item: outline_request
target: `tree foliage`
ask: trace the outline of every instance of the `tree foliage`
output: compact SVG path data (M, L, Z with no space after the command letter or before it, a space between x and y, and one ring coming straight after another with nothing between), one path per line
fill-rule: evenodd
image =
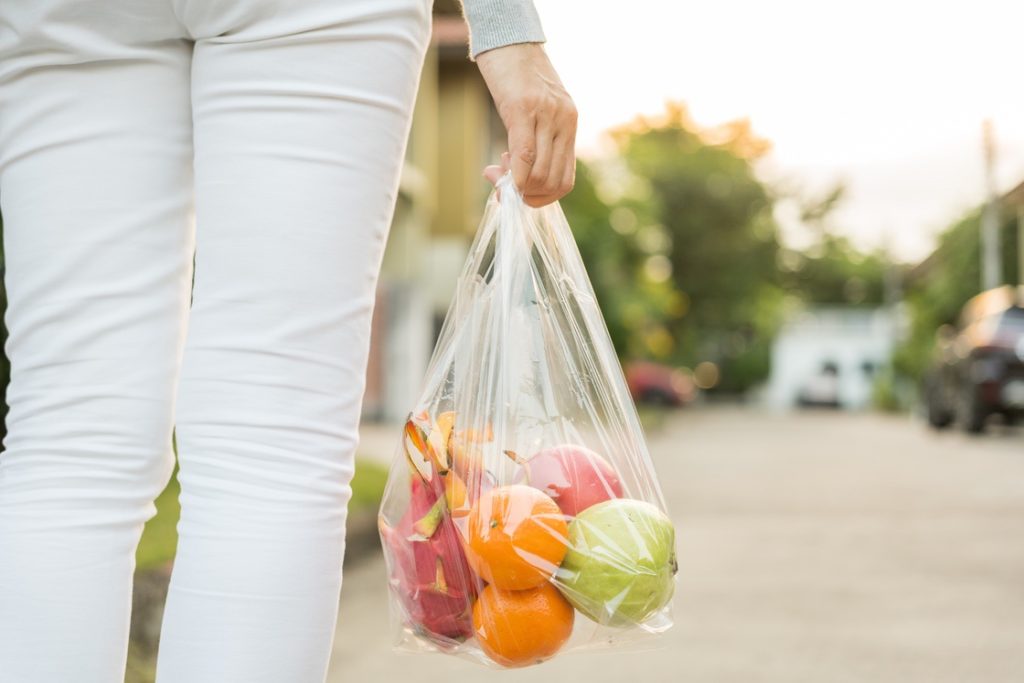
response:
M632 173L646 182L658 229L664 232L672 280L685 306L667 325L672 337L671 358L690 367L705 360L716 363L721 371L720 389L740 391L765 378L769 370L770 342L778 324L783 294L776 262L779 249L778 230L772 213L773 199L771 192L755 175L753 162L768 150L768 143L755 135L746 121L732 122L713 129L702 129L695 125L682 105L670 103L664 116L657 119L642 118L612 132L621 154Z
M889 271L894 267L887 255L881 251L865 253L855 248L846 237L831 233L824 233L809 251L785 250L780 256L780 268L785 290L809 304L831 305L876 306L884 303L886 281Z
M653 280L646 276L644 267L648 256L643 244L642 232L636 229L645 218L648 209L643 203L627 200L609 203L600 198L594 171L585 163L578 161L575 189L561 201L603 312L616 350L622 357L665 357L664 340L667 333L665 322L679 306L679 295L669 280Z
M930 362L936 334L939 327L946 324L955 325L963 305L972 297L981 292L980 243L980 229L983 207L975 207L946 229L939 237L938 245L929 257L911 272L906 289L906 299L910 314L910 330L907 338L897 351L893 362L898 372L916 380L920 379ZM1020 281L1015 257L1017 253L1016 234L1016 216L1007 209L1000 217L1000 231L1003 283L1008 284Z
M736 121L708 129L695 125L683 105L670 103L661 117L641 117L611 132L618 149L617 158L595 169L580 162L575 190L562 200L619 353L625 357L650 359L691 367L708 360L720 368L719 390L740 392L768 378L771 343L780 324L787 297L813 304L848 305L877 305L883 302L889 261L882 252L862 253L830 226L831 216L844 197L844 187L839 184L817 197L794 197L801 202L800 218L816 238L811 248L800 252L782 246L773 212L780 193L757 178L754 165L769 149L768 143L754 134L747 120Z

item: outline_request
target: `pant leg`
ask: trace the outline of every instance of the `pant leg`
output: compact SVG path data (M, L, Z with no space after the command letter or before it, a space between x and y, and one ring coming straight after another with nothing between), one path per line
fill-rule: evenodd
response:
M157 668L158 683L317 683L325 678L337 614L346 522L376 280L394 207L416 88L429 34L429 0L313 0L195 4L183 15L197 37L193 70L197 240L195 287L177 406L182 514L178 550L164 619Z
M0 192L8 301L6 351L11 363L8 430L0 457L0 681L24 683L108 683L124 679L135 549L145 521L156 512L152 502L172 473L172 412L191 278L191 139L188 80L191 46L170 36L178 27L160 12L129 14L105 11L101 1L4 0L0 5Z

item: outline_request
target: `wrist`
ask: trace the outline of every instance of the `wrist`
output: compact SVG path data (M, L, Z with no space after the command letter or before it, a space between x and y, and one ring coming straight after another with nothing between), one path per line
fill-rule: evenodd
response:
M525 41L490 48L481 52L476 55L476 60L478 64L488 62L494 58L497 53L507 54L533 55L539 53L545 54L543 47L543 42L535 41Z
M513 94L524 87L524 82L535 85L537 75L549 76L555 72L542 43L521 43L504 46L482 53L477 61L478 68L498 106L505 96Z

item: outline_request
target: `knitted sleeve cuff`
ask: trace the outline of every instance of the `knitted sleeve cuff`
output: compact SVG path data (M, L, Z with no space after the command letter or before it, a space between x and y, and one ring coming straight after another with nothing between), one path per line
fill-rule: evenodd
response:
M470 32L469 58L474 61L477 55L488 50L512 44L532 42L545 42L545 37L538 14L532 0L462 0L464 16Z

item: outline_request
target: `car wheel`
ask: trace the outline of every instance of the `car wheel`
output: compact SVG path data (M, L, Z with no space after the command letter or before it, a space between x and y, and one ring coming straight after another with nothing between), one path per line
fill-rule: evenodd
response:
M973 386L966 391L962 392L958 405L958 409L957 419L964 431L970 434L979 434L984 431L986 415L979 404L975 396Z
M926 382L924 387L923 396L925 403L926 416L929 425L933 428L939 430L949 427L952 423L954 419L953 411L948 408L941 399L941 391L937 384L933 379L929 378Z
M953 411L942 400L942 393L940 383L934 375L928 374L923 384L922 398L924 399L926 416L929 426L937 430L945 429L951 425L955 417Z
M937 405L934 397L930 397L927 406L927 420L929 425L936 430L942 430L947 428L953 423L953 416L946 410Z

